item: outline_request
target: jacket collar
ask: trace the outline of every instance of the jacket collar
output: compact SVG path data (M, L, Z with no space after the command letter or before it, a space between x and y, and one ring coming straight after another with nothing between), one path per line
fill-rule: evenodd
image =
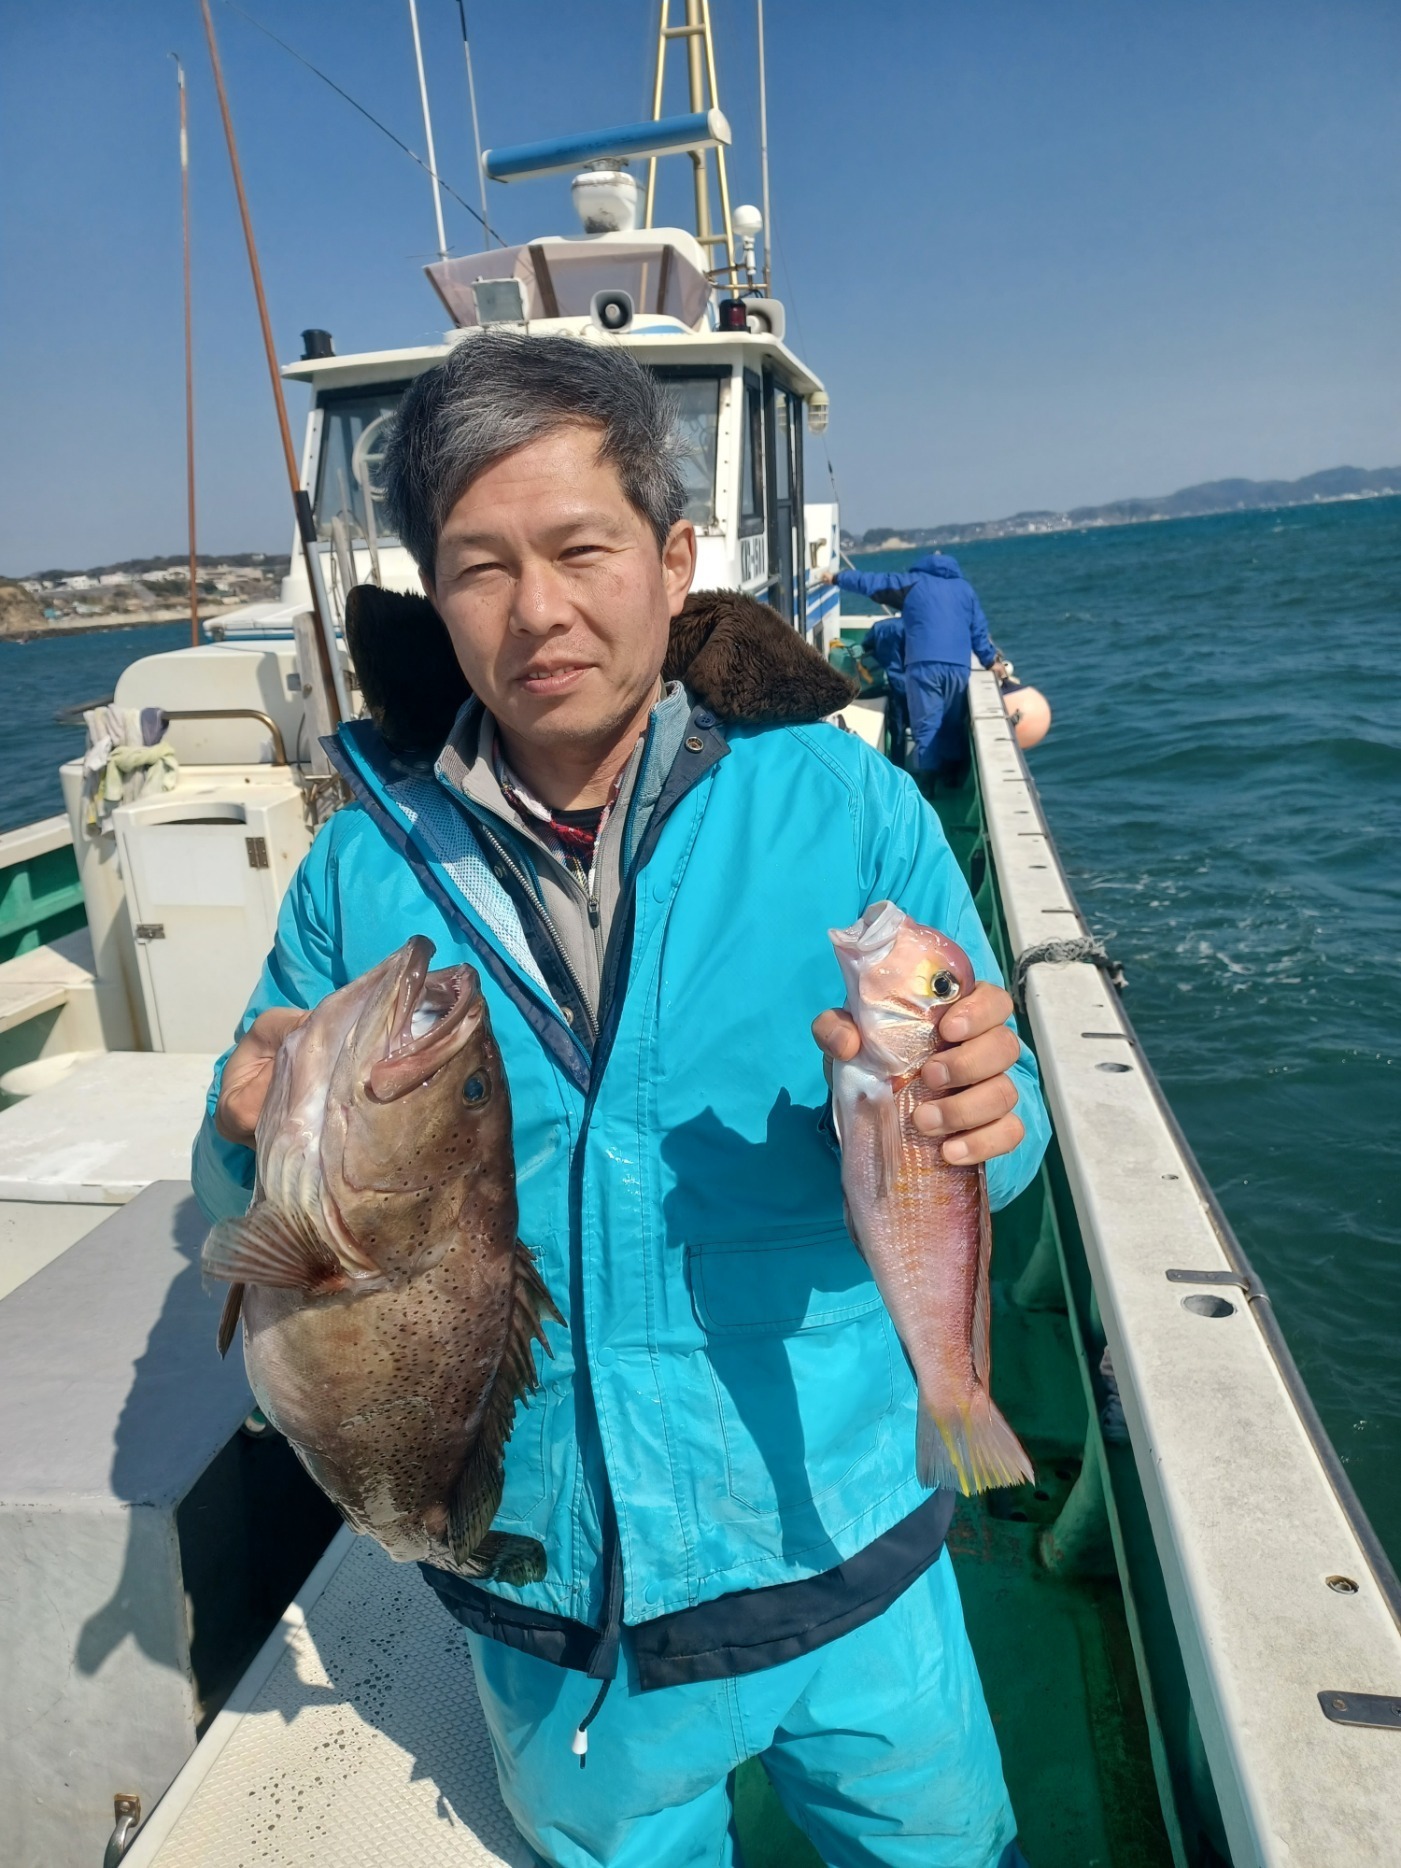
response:
M813 723L851 700L856 689L770 607L736 591L694 591L672 624L663 678L683 682L695 700L726 724L760 727ZM443 748L470 693L441 620L426 598L362 584L351 591L346 614L346 639L372 721L389 748L400 758L433 760Z

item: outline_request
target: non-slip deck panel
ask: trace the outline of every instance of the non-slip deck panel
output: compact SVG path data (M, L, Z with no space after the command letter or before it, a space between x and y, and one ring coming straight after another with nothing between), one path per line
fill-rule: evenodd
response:
M442 1609L413 1566L395 1565L373 1541L343 1531L124 1860L126 1868L380 1868L528 1868L533 1860L503 1806L463 1630Z

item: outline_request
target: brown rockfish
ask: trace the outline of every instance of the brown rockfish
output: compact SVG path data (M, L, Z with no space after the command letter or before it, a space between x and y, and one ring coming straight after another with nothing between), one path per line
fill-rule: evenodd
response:
M852 1061L832 1066L834 1112L842 1150L842 1180L850 1228L872 1272L919 1384L916 1471L925 1486L957 1487L964 1495L1032 1480L1031 1461L989 1395L991 1224L984 1168L946 1163L939 1138L920 1135L911 1119L916 1104L936 1098L919 1073L940 1044L939 1025L946 1010L973 990L975 979L969 958L955 943L884 901L871 906L856 925L829 933L847 986L847 1008L858 1027L863 1047Z
M433 943L417 935L378 967L327 997L281 1045L256 1133L257 1186L248 1215L215 1226L203 1250L204 1270L232 1284L219 1333L226 1350L242 1313L247 1374L259 1405L354 1529L374 1536L397 1561L424 1560L467 1577L496 1576L518 1584L544 1576L544 1551L534 1539L489 1533L503 1488L503 1456L518 1400L538 1386L531 1341L545 1342L543 1320L562 1321L518 1235L510 1099L476 972L467 964L429 972Z

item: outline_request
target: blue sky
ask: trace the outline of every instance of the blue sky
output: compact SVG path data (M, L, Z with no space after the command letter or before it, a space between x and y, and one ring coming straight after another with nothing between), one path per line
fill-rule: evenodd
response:
M767 0L777 288L790 305L790 334L832 393L830 444L848 525L933 523L1150 493L1221 475L1294 476L1332 465L1400 463L1401 10L1390 0L1168 0L1156 6L1119 1ZM0 346L5 359L6 458L0 473L0 573L182 549L184 518L176 98L169 49L185 55L191 86L202 543L214 550L285 548L291 520L196 0L0 0ZM433 254L432 204L422 172L220 0L216 16L280 351L295 357L303 325L329 327L341 351L434 340L443 317L418 268ZM561 0L470 0L485 141L500 144L645 114L655 13L650 0L587 8ZM264 19L421 150L422 136L405 0L250 0ZM476 194L455 0L420 0L441 169L469 200ZM723 103L735 127L735 198L758 199L752 0L713 0ZM565 178L492 190L507 238L573 231ZM477 250L475 223L447 203L453 249ZM685 209L688 169L672 161L663 198Z

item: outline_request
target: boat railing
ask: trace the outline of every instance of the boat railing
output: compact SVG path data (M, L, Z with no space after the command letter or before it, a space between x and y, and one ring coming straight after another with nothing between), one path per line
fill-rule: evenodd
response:
M1174 1119L1104 964L1032 958L1034 952L1089 937L993 677L975 670L969 698L992 886L1006 932L1008 977L1024 955L1024 1031L1037 1054L1057 1140L1049 1170L1060 1191L1059 1273L1082 1350L1081 1368L1091 1420L1086 1464L1100 1481L1148 1707L1162 1711L1182 1690L1163 1678L1153 1621L1171 1618L1173 1667L1184 1681L1232 1861L1267 1864L1330 1860L1345 1835L1356 1859L1383 1864L1401 1821L1401 1588L1310 1399L1265 1292ZM1159 1742L1176 1756L1155 1759L1165 1809L1191 1771L1191 1736L1180 1732ZM1129 1447L1106 1446L1105 1402L1118 1397Z

